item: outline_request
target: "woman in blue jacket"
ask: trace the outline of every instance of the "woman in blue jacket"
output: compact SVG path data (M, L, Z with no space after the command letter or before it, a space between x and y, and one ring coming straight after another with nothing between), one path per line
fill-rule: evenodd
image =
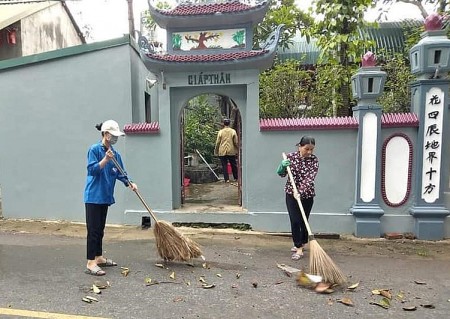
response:
M120 154L113 147L119 136L126 135L120 131L118 123L113 120L109 120L95 126L101 131L102 139L98 143L94 144L89 148L87 156L87 177L84 194L84 198L86 214L87 240L87 264L85 272L91 275L100 276L105 275L105 271L100 268L102 267L117 266L117 263L103 256L103 252L102 243L106 221L108 207L115 203L114 196L114 189L116 180L121 181L127 187L133 190L137 190L137 186L129 180L126 175L122 175L116 167L111 159L115 158L123 170L123 165Z

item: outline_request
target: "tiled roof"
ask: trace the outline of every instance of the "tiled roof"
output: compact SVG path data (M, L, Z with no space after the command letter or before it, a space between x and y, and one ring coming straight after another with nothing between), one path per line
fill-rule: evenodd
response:
M126 124L124 127L124 132L127 134L154 134L159 132L160 128L159 126L159 122L152 122L150 123L138 123Z
M245 59L263 55L270 51L266 50L254 50L252 51L243 51L226 53L214 54L201 54L187 55L165 54L146 54L147 57L151 59L168 62L214 62L231 61Z
M334 117L330 118L326 117L321 117L317 118L294 118L288 119L284 118L266 119L260 119L260 131L268 131L272 130L283 131L306 129L312 130L327 129L351 129L358 128L358 122L356 118L352 117ZM381 122L382 127L417 127L419 124L418 116L414 113L388 113L382 115Z
M284 118L266 119L260 119L260 130L286 130L309 129L321 129L358 128L358 123L355 117L335 117L331 118L325 117L321 117L317 118L294 118L288 119Z
M205 15L227 13L240 12L252 9L253 7L238 1L231 2L218 3L196 4L182 4L178 6L171 10L158 10L161 14L165 15L180 16Z
M382 115L381 123L383 127L415 127L419 126L419 120L416 113L386 113Z

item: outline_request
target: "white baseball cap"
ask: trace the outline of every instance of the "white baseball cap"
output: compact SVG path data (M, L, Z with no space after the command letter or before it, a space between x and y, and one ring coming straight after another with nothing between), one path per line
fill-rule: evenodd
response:
M121 133L119 126L117 122L113 120L108 120L104 122L101 127L101 132L108 132L113 135L116 136L123 136L126 134L122 132Z

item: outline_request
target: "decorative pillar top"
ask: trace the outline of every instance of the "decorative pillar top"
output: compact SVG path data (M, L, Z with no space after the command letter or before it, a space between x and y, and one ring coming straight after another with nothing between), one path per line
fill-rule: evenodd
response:
M426 32L427 31L432 31L441 30L443 25L443 20L442 16L437 13L432 13L426 18L424 24Z
M373 52L369 51L367 53L366 52L362 58L362 67L372 67L376 66L377 59L375 54Z
M362 67L352 77L352 96L358 100L358 106L366 106L364 105L378 106L376 99L383 93L386 76L386 72L382 71L380 67L376 66L377 59L375 54L371 51L367 51L362 58Z
M450 42L443 27L443 17L437 13L431 13L426 19L424 23L425 30L421 35L421 40L410 49L411 72L419 79L437 79L450 70Z

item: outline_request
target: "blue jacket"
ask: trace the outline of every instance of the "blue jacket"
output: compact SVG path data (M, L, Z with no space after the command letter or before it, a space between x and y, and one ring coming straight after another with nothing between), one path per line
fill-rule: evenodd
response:
M99 163L105 156L107 149L100 142L91 146L88 151L87 158L87 176L84 194L84 202L87 203L111 205L115 203L114 196L114 190L116 179L120 180L122 182L127 186L128 186L129 181L126 175L122 175L111 160L107 162L105 166L101 170ZM124 172L122 160L120 155L111 145L111 148L114 153L116 159Z

